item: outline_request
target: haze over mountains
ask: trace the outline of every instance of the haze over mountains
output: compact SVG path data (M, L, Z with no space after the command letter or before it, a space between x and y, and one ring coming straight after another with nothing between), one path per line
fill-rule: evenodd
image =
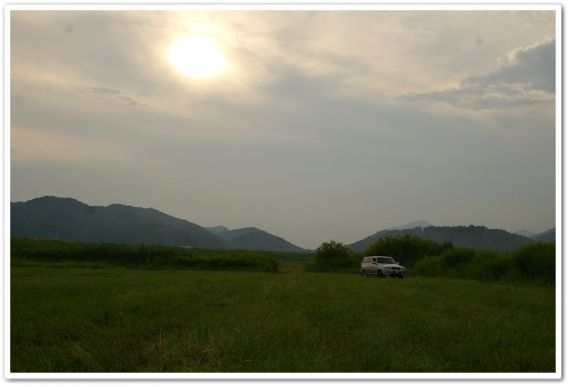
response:
M249 227L231 230L223 226L208 227L207 229L211 232L223 239L230 248L248 250L273 251L300 252L307 251L291 243L280 237L271 234L267 232L254 227Z
M427 227L434 226L434 225L427 221L423 220L420 220L400 226L386 229L387 230L400 230L413 229L418 227L422 228Z
M155 209L116 204L105 206L90 206L74 199L47 196L23 202L11 203L11 236L89 242L105 242L135 244L153 244L187 246L209 249L225 249L290 252L304 252L309 251L293 244L280 237L254 227L248 227L231 230L224 226L218 226L205 228L194 223L165 214ZM455 246L481 249L510 250L535 241L553 242L555 238L555 228L528 237L497 229L489 229L483 226L435 226L423 219L402 226L381 230L363 239L348 245L353 251L362 252L370 245L382 237L408 234L439 242L451 241Z
M528 231L526 230L519 230L514 233L520 235L533 239L537 241L550 242L551 242L555 240L555 228L554 228L538 233Z

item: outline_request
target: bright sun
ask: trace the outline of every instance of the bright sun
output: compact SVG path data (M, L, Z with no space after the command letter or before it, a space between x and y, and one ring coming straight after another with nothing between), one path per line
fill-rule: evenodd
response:
M229 65L227 60L223 53L214 40L208 37L202 36L188 36L176 40L172 45L169 51L169 61L179 72L188 77L193 78L204 78L214 76L226 70Z

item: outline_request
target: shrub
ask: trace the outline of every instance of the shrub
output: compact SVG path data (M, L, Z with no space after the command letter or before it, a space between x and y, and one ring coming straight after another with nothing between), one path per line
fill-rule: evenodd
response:
M555 244L536 243L519 248L509 255L489 250L475 250L463 248L457 248L447 251L439 256L424 257L417 261L411 274L427 276L438 276L493 281L501 280L541 282L555 284Z
M508 269L508 261L506 255L494 251L486 250L481 251L477 251L475 255L472 259L467 270L468 278L495 281L503 278Z
M359 258L352 254L351 250L342 243L334 241L330 241L322 243L309 263L305 267L307 271L358 271L358 263Z
M447 251L440 256L426 257L419 260L414 267L414 273L418 275L437 276L483 280L498 280L503 278L508 268L508 262L505 255L493 251L483 250L479 251L465 248L457 248Z
M339 242L333 241L322 243L317 250L314 258L318 261L327 261L325 262L333 261L337 261L348 260L351 254L350 249L343 244Z
M411 274L415 275L426 276L441 276L444 272L443 265L441 256L428 256L420 259L415 263L414 268Z
M422 239L416 236L408 235L397 236L382 238L368 247L365 253L366 256L377 255L382 255L391 256L405 266L411 267L421 258L428 256L440 255L445 251L453 248L451 242L439 243L428 240Z
M463 248L455 248L445 252L443 255L443 261L444 267L448 269L456 267L467 264L472 260L475 255L475 250L471 249Z
M555 277L556 266L555 257L556 255L554 243L535 243L519 248L511 254L511 276L516 279L544 281L554 285Z

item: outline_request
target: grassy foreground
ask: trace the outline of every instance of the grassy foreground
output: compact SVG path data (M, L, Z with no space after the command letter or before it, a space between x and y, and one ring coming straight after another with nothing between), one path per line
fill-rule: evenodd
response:
M379 279L347 274L294 272L284 273L220 272L172 270L140 270L94 264L31 264L11 268L11 372L553 372L555 367L555 288L435 278Z

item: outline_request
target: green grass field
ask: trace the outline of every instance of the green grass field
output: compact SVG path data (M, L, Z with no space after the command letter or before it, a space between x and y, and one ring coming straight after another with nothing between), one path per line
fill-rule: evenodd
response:
M11 372L555 372L555 289L551 287L447 279L411 277L404 280L368 278L350 274L301 272L294 270L284 273L170 270L144 270L85 263L20 263L11 268Z

